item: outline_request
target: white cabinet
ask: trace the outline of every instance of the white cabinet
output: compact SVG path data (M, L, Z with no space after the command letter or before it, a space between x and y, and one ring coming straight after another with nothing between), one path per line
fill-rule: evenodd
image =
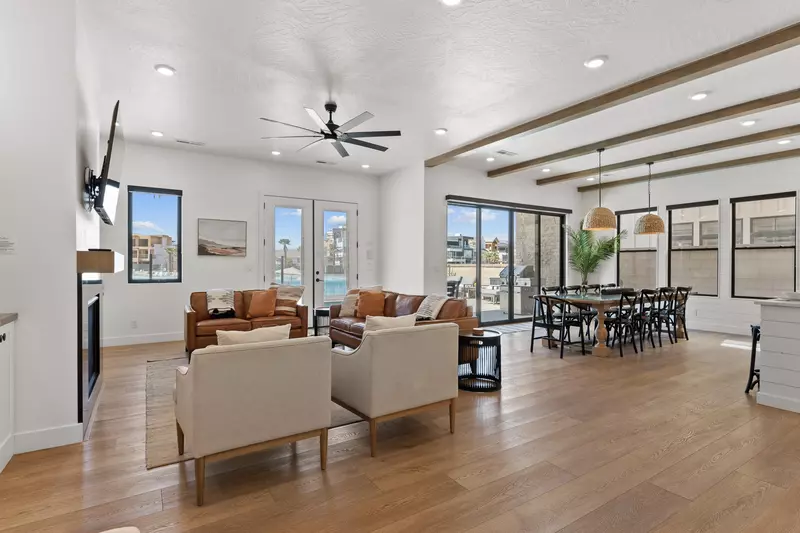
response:
M14 441L14 407L13 403L14 395L13 335L14 329L14 322L0 327L0 473L13 455Z

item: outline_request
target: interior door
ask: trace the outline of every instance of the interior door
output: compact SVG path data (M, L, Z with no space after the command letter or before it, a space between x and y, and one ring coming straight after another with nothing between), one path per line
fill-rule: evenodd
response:
M315 284L314 299L314 306L327 306L341 302L348 290L358 286L357 263L358 254L357 221L357 204L322 201L314 201L314 280Z
M267 196L264 203L265 211L265 240L264 274L265 286L272 282L282 284L307 287L302 301L307 303L313 300L314 278L313 239L313 204L312 200L282 197Z

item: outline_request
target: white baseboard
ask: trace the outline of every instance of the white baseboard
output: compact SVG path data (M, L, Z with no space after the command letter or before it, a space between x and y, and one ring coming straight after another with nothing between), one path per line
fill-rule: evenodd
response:
M82 442L83 436L83 424L77 423L63 426L15 434L13 441L14 443L14 453L18 454Z
M8 435L6 439L0 444L0 472L2 472L5 467L13 456L14 454L14 435Z
M800 413L800 401L796 399L770 394L759 391L757 394L757 398L758 404L799 413Z
M103 337L103 346L119 346L156 343L167 342L180 341L184 339L184 333L182 332L167 333L149 334L134 335L113 337Z

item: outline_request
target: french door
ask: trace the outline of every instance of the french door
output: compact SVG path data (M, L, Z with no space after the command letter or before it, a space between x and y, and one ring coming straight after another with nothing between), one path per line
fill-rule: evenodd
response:
M358 273L357 254L358 243L357 236L357 204L284 197L266 196L264 202L264 247L263 260L265 285L272 282L306 287L302 303L316 307L341 302L348 289L357 286Z

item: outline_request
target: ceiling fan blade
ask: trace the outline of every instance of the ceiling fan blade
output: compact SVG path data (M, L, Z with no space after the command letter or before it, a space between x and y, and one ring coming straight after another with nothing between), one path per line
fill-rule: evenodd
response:
M287 136L265 137L261 137L262 140L277 139L303 138L323 138L322 136L318 135L300 135L296 136Z
M346 132L355 127L361 124L374 117L373 113L365 112L361 114L348 121L344 124L339 127L338 131L342 132Z
M313 130L303 127L294 125L279 121L262 117L261 116L261 120L286 126L303 130L313 133L317 134L320 132Z
M310 108L306 107L305 109L311 118L319 128L323 131L330 131L330 129L327 125L318 114L316 111Z
M334 141L332 144L337 151L341 156L342 157L347 157L350 155L349 154L343 145L338 141Z
M322 137L298 149L298 152L302 151L322 141L323 139Z
M343 137L350 138L358 138L381 137L392 137L401 136L401 131L370 131L368 132L355 132L343 134Z
M384 152L389 149L386 147L356 139L348 138L344 139L344 138L340 141L347 143Z

